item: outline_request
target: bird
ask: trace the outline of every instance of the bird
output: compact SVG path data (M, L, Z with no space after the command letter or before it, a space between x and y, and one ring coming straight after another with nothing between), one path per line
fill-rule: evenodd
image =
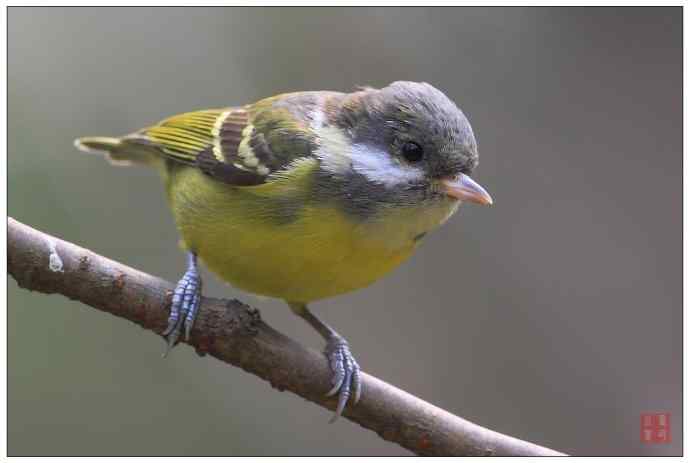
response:
M341 415L348 403L355 407L362 394L361 369L344 337L310 310L311 303L369 286L409 258L426 235L447 221L464 201L488 206L494 202L488 192L470 176L478 164L477 142L467 116L441 91L425 82L396 81L382 88L358 87L349 93L333 91L303 91L284 93L249 104L193 111L176 115L122 137L82 137L74 143L82 151L103 153L113 165L148 165L159 171L187 259L187 270L175 287L165 337L167 342L166 355L183 334L187 340L200 307L202 287L198 260L221 279L235 287L254 294L281 299L325 339L325 356L332 372L332 389L325 394L337 397L333 421Z

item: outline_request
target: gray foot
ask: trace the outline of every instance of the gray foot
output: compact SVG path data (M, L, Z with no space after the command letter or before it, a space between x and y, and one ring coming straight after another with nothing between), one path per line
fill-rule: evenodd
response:
M189 335L195 319L200 304L201 290L201 281L196 262L196 255L192 253L188 253L188 269L182 278L178 283L173 294L171 309L167 327L163 334L166 338L167 342L167 347L163 357L167 356L171 349L175 344L184 330L185 340L189 340Z
M335 413L330 422L336 421L341 414L351 396L353 405L359 401L361 393L361 371L359 366L350 351L349 346L346 340L339 336L333 336L327 342L325 353L329 361L330 367L334 374L332 381L333 387L327 394L327 396L338 395L338 403Z

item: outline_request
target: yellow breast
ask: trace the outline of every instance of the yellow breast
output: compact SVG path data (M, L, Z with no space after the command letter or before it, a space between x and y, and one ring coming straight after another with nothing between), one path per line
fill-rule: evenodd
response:
M425 223L411 228L408 216L372 223L359 222L333 206L296 199L297 190L292 182L274 182L273 186L246 187L236 188L210 180L195 169L181 168L168 181L168 195L182 238L189 249L197 253L211 271L234 286L250 292L296 302L309 302L341 294L369 285L396 267L411 255L416 245L415 237L421 228L430 228ZM410 228L397 238L386 233L386 229L399 231L403 227Z

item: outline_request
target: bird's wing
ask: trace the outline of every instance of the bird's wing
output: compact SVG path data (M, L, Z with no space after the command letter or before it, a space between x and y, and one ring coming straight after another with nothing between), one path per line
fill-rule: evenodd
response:
M258 185L270 181L270 175L287 167L298 158L309 156L315 147L315 137L309 126L284 108L275 108L272 101L266 100L254 105L190 112L171 117L125 138L130 142L144 144L155 149L171 160L195 166L208 175L219 181L238 186Z

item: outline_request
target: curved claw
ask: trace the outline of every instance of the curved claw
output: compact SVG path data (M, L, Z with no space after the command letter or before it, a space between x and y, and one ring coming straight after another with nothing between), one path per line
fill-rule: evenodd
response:
M334 414L330 421L331 423L336 421L342 413L350 397L350 392L351 388L350 383L352 374L349 370L345 375L345 380L339 394L338 399L338 403Z
M173 318L171 314L168 320L168 324L166 328L162 334L165 337L172 333L173 330L177 324L177 319Z
M162 355L163 359L167 357L174 346L177 340L177 336L174 333L170 335L166 338L166 349Z
M334 355L330 362L331 368L334 374L332 381L334 385L333 388L326 393L326 396L333 396L340 390L346 375L345 369L343 363L342 355Z
M329 364L334 375L332 380L334 385L332 389L325 395L329 396L338 395L338 403L334 414L330 421L331 423L337 420L342 413L350 398L353 398L352 404L356 404L361 395L361 381L360 368L350 351L347 342L341 338L335 338L327 344L326 354L329 360Z

